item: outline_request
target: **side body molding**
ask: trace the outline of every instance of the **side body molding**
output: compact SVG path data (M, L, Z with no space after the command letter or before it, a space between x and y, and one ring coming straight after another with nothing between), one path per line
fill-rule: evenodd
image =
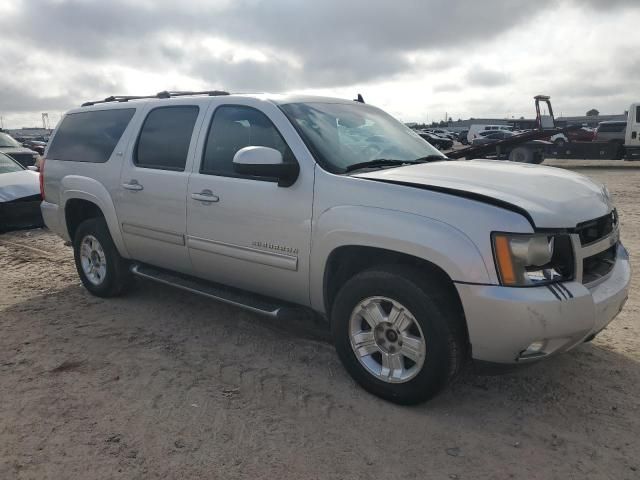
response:
M380 208L360 206L338 206L327 210L321 214L315 223L311 256L310 289L312 307L318 311L324 312L324 277L327 260L335 249L344 246L359 246L380 248L402 253L420 258L435 264L446 272L452 280L477 283L491 283L487 267L478 248L464 233L447 223L418 215Z
M102 211L115 245L122 257L126 258L130 258L129 254L124 243L115 208L110 194L103 184L91 178L75 175L68 175L63 178L61 182L61 191L60 204L62 207L59 214L61 216L60 221L62 225L66 225L65 211L67 201L74 199L81 199L89 201L97 205Z

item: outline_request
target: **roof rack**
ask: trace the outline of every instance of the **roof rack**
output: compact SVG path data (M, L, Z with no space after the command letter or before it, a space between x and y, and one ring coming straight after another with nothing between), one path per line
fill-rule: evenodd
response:
M82 107L95 105L95 104L115 102L126 102L130 100L147 99L157 98L162 99L184 96L204 95L211 96L221 96L230 95L228 91L215 90L209 91L161 91L154 95L142 96L111 96L102 100L86 102L81 105Z

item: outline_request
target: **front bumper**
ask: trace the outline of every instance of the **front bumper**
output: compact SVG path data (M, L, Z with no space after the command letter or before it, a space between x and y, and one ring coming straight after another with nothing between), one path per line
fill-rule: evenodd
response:
M479 285L455 283L466 315L473 359L492 363L511 364L529 362L571 349L607 326L621 310L628 296L631 273L628 255L622 244L618 244L616 263L606 279L590 288L579 282L567 282L562 285L520 288L514 288L491 285ZM525 352L533 342L543 345L537 354L531 355Z
M37 199L30 197L13 201L0 203L0 233L21 229L39 227L43 226L43 218L40 209L40 199L38 194Z

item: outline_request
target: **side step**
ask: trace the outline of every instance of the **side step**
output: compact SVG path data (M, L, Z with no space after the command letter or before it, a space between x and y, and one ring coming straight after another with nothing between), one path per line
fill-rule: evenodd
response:
M303 308L263 296L244 291L239 289L222 285L182 274L169 271L144 264L133 264L130 269L133 274L139 277L179 288L183 290L198 294L263 315L275 318L281 318Z

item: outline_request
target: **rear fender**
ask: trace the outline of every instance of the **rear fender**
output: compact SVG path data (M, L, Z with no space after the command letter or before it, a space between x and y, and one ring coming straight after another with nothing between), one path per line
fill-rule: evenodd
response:
M125 258L130 258L123 239L122 234L114 205L111 197L104 185L94 179L86 177L74 175L70 175L63 178L61 182L61 186L62 193L60 197L60 204L64 207L59 210L61 216L60 220L62 225L66 225L65 211L67 202L72 199L82 199L93 203L99 207L102 212L115 245L121 256Z

